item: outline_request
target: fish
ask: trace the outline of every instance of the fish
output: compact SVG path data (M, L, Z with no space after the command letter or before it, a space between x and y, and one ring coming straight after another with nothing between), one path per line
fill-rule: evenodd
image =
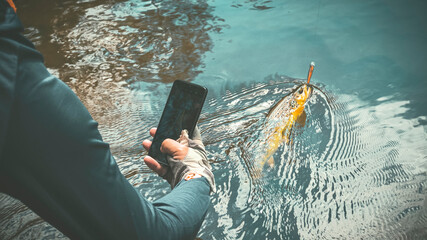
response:
M261 168L267 162L270 167L274 167L274 160L273 155L283 143L288 145L292 144L292 134L294 126L300 128L305 126L306 118L306 113L304 109L306 104L313 92L313 86L309 84L315 66L314 62L311 62L307 79L307 83L300 85L290 94L284 97L271 108L267 114L265 122L266 129L271 129L264 135L266 136L265 145L265 153L261 163Z

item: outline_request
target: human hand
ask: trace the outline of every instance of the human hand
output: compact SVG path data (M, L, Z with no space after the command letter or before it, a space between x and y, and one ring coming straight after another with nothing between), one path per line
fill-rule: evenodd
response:
M186 130L183 130L180 137L177 141L170 139L163 141L160 151L168 155L167 159L170 167L159 164L156 160L149 156L144 157L144 161L147 166L170 183L172 188L183 179L187 180L192 178L204 176L209 182L212 191L215 191L214 177L211 171L211 167L208 162L205 149L201 139L200 133L197 127L195 128L193 139L190 139ZM143 143L144 148L148 151L151 146L151 141L145 139ZM150 133L153 138L157 130L154 128L150 130Z
M178 160L183 160L187 154L188 152L188 147L181 144L171 139L166 139L162 144L160 150L164 153L170 155ZM162 165L153 158L152 157L147 155L144 159L145 164L152 170L162 177L163 177L166 173L169 167ZM148 140L144 140L142 144L144 148L148 151L149 151L150 146L151 148L152 141ZM157 130L157 128L153 128L151 129L150 130L150 134L153 138Z

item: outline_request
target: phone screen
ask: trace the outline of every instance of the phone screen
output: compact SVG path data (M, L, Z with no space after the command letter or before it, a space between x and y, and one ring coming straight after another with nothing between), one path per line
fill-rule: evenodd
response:
M180 137L181 131L185 129L189 132L189 136L191 137L194 131L196 125L205 100L207 92L207 89L201 86L179 80L176 80L173 85L159 123L156 134L149 151L149 155L155 159L160 163L164 165L168 165L166 155L161 152L160 148L163 141L168 138L176 140Z

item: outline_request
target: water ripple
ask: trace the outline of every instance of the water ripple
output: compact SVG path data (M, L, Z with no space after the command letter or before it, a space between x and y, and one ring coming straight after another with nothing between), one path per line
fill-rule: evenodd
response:
M233 218L234 226L244 224L246 230L237 237L245 234L273 239L300 237L309 239L318 237L335 238L354 236L366 238L409 238L407 234L401 232L401 223L410 219L417 220L415 237L423 233L421 226L425 221L425 209L424 205L425 193L414 193L414 190L424 185L426 180L412 179L413 173L408 162L402 161L402 143L399 136L382 127L382 123L378 121L378 112L385 114L380 106L370 107L353 96L345 95L331 95L322 87L315 91L306 108L307 114L307 125L296 134L292 146L283 145L274 155L277 164L272 168L263 168L259 166L260 148L257 144L261 143L263 123L266 113L273 104L291 92L300 81L280 76L272 76L276 81L245 87L237 92L227 92L221 99L212 99L201 123L209 150L216 159L215 171L222 173L224 168L233 170L218 176L217 182L237 181L240 188L246 189L239 199L228 199L218 195L224 206L234 203L248 210L247 215L257 215L256 220L245 221L239 218ZM228 207L229 217L239 213ZM225 155L220 155L224 148Z
M261 166L265 136L265 115L275 103L293 91L304 81L278 75L270 76L255 83L240 84L224 72L215 76L203 76L202 83L214 86L200 120L200 126L216 178L218 192L212 196L213 206L209 211L199 234L202 239L278 239L359 238L402 239L425 238L427 221L427 164L425 115L412 119L403 117L413 102L408 100L396 99L395 95L381 96L375 102L366 102L355 94L349 95L336 88L316 83L314 93L306 106L307 120L303 128L293 130L293 142L289 145L283 144L274 155L275 167ZM93 1L49 1L47 5L28 1L20 7L23 21L32 22L34 12L49 15L34 22L25 33L47 57L46 64L76 92L99 125L104 141L108 142L121 171L149 201L154 200L168 192L168 184L150 171L141 161L147 152L141 146L142 139L149 138L148 129L156 125L166 100L171 81L179 78L191 81L199 77L204 67L203 58L214 46L210 33L218 33L228 28L223 19L215 15L212 7L205 1ZM0 238L66 238L18 201L0 194ZM250 8L269 11L276 4L271 1L251 1L230 3L237 8Z

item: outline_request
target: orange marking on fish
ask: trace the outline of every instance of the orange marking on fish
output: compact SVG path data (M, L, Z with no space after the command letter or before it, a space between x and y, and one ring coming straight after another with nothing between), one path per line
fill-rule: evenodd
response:
M315 64L314 62L311 62L309 69L307 80L307 84L309 84L311 79Z

